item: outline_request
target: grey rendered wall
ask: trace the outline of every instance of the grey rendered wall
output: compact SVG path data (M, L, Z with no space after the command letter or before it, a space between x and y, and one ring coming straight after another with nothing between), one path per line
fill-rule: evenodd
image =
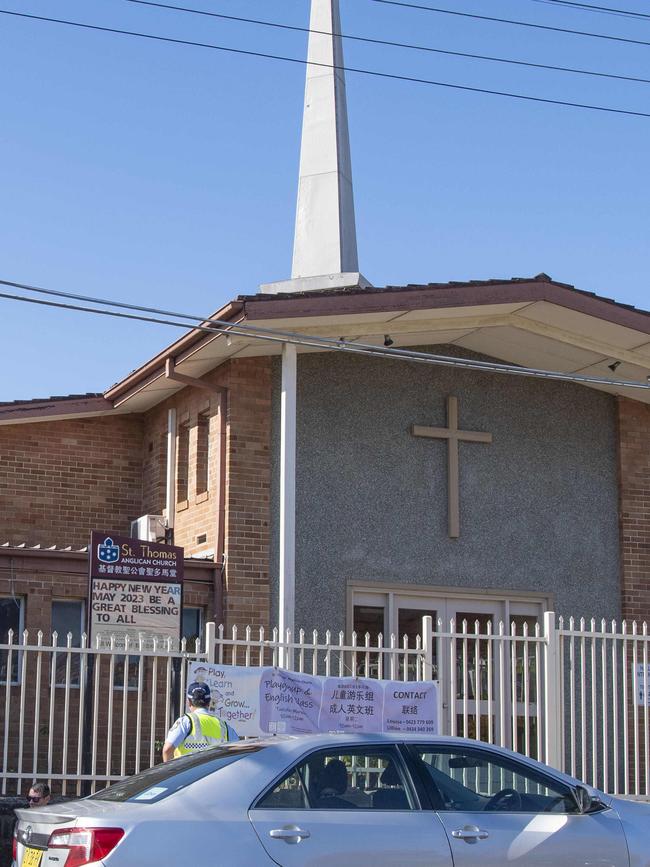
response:
M296 627L345 629L345 589L349 580L519 590L552 593L557 613L611 617L619 614L619 562L616 403L610 396L582 386L340 355L299 355L298 377ZM448 538L446 443L411 437L410 424L446 426L446 396L457 395L461 429L492 432L493 444L460 444L461 536L456 541ZM272 575L277 576L279 363L274 388ZM277 586L273 584L273 622L277 622ZM456 347L434 348L437 353L458 354Z

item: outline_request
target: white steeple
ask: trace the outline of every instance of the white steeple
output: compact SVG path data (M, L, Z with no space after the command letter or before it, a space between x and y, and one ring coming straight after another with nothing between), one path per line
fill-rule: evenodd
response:
M369 286L358 270L356 235L343 54L339 7L339 0L312 0L301 149L300 169L291 280L262 285L261 291L271 293L313 290L345 286Z

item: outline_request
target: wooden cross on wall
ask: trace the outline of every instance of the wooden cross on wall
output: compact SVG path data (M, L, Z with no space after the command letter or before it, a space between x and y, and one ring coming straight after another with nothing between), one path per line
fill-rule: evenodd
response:
M458 538L460 534L460 516L459 467L459 441L485 443L492 443L492 437L491 433L458 430L458 398L454 396L447 396L447 428L443 428L412 425L411 432L413 436L447 440L448 476L448 512L449 534L450 538Z

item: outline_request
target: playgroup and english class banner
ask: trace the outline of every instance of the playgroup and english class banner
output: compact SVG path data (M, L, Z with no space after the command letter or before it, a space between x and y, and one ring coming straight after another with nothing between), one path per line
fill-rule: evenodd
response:
M205 682L211 689L211 710L234 727L240 736L262 736L268 734L303 734L333 731L351 733L401 733L436 734L438 729L438 682L404 682L351 677L324 677L298 673L276 668L215 665L202 662L190 662L187 681Z

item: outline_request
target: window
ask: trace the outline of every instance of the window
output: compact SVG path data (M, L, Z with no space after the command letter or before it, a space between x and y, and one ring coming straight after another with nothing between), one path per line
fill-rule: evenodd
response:
M354 749L319 751L291 770L277 785L262 796L256 804L256 808L267 809L277 808L343 810L357 809L386 810L414 810L414 802L401 767L400 759L397 752L391 749L370 746Z
M138 688L140 662L142 658L144 665L147 658L139 655L128 655L120 654L115 656L113 684L114 689L122 689L124 686L124 679L125 663L127 670L127 689L134 690Z
M81 636L84 629L84 603L80 600L52 600L52 633L57 632L57 647L64 648L68 646L68 635L72 636L70 642L73 647L81 647ZM81 655L64 652L58 652L56 658L55 686L66 686L68 659L70 662L70 685L78 686L80 682Z
M203 609L198 607L184 606L182 616L182 627L181 638L186 639L186 649L189 653L195 651L197 639L201 640L203 636Z
M235 762L260 751L266 747L242 742L222 747L217 747L180 758L170 763L157 765L137 775L129 777L113 785L90 796L89 800L120 802L135 802L145 804L155 803L171 795Z
M190 432L189 423L183 423L178 426L177 461L176 494L177 504L186 503L189 496L189 434Z
M24 624L24 600L20 598L6 598L0 598L0 644L8 645L8 631L13 631L12 642L15 646L20 643ZM10 668L10 679L12 683L18 683L19 661L20 652L15 649L11 650L5 648L0 650L0 682L6 683L8 671Z
M431 793L435 809L440 811L534 813L576 813L580 811L569 787L548 777L534 769L503 756L472 748L437 747L414 745L410 748L416 757L426 784Z
M208 493L210 481L209 475L210 463L210 417L208 413L203 413L198 416L197 429L196 475L196 495Z

